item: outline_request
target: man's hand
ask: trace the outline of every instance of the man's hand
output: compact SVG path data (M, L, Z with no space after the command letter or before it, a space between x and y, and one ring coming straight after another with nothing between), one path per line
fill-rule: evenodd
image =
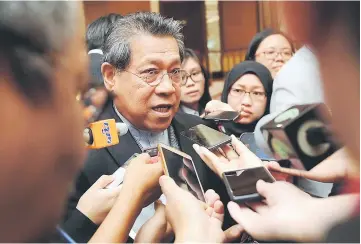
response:
M124 177L123 188L132 190L130 191L136 194L142 200L143 206L146 206L160 198L161 193L159 185L159 177L163 174L163 170L162 165L158 162L152 163L150 156L147 154L142 154L131 160L130 164L126 169L125 175Z
M233 202L228 203L228 208L233 219L237 222L253 237L260 240L287 240L303 242L309 242L322 241L325 234L333 225L351 215L353 207L357 205L357 196L346 196L332 197L324 199L313 198L290 183L284 182L267 183L263 181L257 181L257 192L265 198L264 202L260 203L250 203L240 206Z
M197 152L202 159L209 167L211 169L222 178L223 172L228 171L244 168L258 167L263 165L262 161L254 154L241 142L234 136L232 134L232 148L228 145L223 146L215 152L211 152L205 148L200 146L196 144L193 145L194 150Z
M163 192L167 199L166 214L168 221L171 225L175 233L176 238L176 242L183 242L187 241L198 242L222 242L226 240L226 235L221 229L223 218L223 205L212 193L213 200L209 200L210 205L203 204L188 192L178 187L172 179L166 176L162 176L159 181ZM234 235L236 228L234 228L232 234ZM206 195L207 199L209 194Z
M115 188L109 189L103 189L114 180L114 176L103 175L84 193L80 199L76 208L85 215L93 222L98 225L102 223L102 222L109 212L113 206L120 192L121 186Z

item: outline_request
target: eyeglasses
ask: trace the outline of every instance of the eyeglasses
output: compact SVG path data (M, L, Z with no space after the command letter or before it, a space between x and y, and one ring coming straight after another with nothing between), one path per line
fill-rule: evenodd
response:
M97 120L102 112L103 112L106 104L113 99L113 95L102 85L103 86L92 87L87 90L84 92L79 92L76 97L76 100L81 103L84 107L83 114L86 123L91 123Z
M253 102L254 101L259 101L263 100L266 96L266 94L265 92L261 92L255 91L248 92L242 89L238 89L232 88L230 91L230 95L237 98L241 99L246 95L244 94L249 94L249 95Z
M186 77L184 78L185 80L184 86L185 85L187 84L188 77L189 78L195 83L197 83L203 81L205 79L203 74L202 71L196 71L189 74L186 72L185 71L185 75Z
M181 86L185 84L187 80L187 73L183 70L178 69L174 71L169 73L168 72L164 73L159 70L152 70L144 74L136 74L126 70L121 70L134 75L141 79L150 86L155 87L159 85L163 79L163 77L167 74L173 84L180 85L182 85Z
M270 49L272 50L267 50L255 55L263 54L267 59L272 60L276 59L276 58L279 54L281 55L283 59L287 60L291 58L293 54L291 50L286 50L278 51L274 50Z

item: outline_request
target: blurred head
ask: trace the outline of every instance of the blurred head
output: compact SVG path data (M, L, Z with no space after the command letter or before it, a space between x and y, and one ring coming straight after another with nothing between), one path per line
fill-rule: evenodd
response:
M225 82L221 101L227 103L235 110L238 111L242 111L241 114L242 119L237 123L244 124L249 124L254 122L261 118L265 114L269 114L269 103L272 92L272 87L273 81L269 70L261 64L253 61L244 61L233 68L228 75Z
M81 106L75 99L77 93L87 81L86 72L87 57L84 42L84 17L81 2L40 2L24 1L22 2L0 2L0 73L0 94L1 133L0 142L0 161L2 167L0 173L0 194L3 199L0 203L0 241L5 242L22 242L34 240L41 235L53 229L60 219L73 178L82 165L84 153L84 143L82 138L83 122Z
M106 88L116 95L114 102L120 113L135 126L140 129L152 131L162 131L168 128L174 116L178 109L180 101L181 71L181 65L183 58L184 51L183 36L181 32L182 27L179 22L169 18L165 18L158 14L154 13L143 13L128 14L115 23L106 40L104 51L105 61L102 66L102 72Z
M103 46L105 41L106 35L110 28L112 24L123 17L119 14L112 13L105 16L102 16L97 19L90 24L88 25L86 33L86 40L88 51L92 50L93 49L102 49Z
M360 1L343 1L331 2L287 2L283 3L287 26L287 28L293 36L299 40L305 40L315 51L319 61L321 73L323 78L325 94L327 102L332 112L333 118L333 125L336 132L341 139L351 151L357 162L359 162L360 156L360 81L360 21Z
M191 107L195 104L199 107L204 109L205 106L211 99L209 92L209 82L208 75L205 70L202 66L197 56L193 50L186 48L185 50L184 59L182 65L182 69L186 71L188 76L187 80L185 85L181 86L181 102L186 106Z
M280 32L275 31L271 29L265 29L264 31L257 33L251 41L246 54L245 60L251 60L256 61L262 64L268 68L274 78L278 72L283 66L292 56L294 52L294 48L291 41L283 34Z

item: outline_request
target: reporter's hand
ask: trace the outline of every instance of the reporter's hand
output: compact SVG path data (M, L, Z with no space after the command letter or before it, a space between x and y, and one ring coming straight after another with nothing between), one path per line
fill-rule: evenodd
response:
M213 100L209 102L206 105L205 109L205 113L209 113L217 111L235 111L229 104L221 102L222 101L217 100Z
M77 204L76 208L85 215L93 222L98 225L102 223L102 222L109 212L114 204L120 192L121 186L115 188L109 189L103 189L114 180L114 176L103 175L84 193Z
M286 181L292 183L293 181L293 176L284 172L278 170L274 170L276 166L277 168L281 167L278 162L272 161L266 161L268 162L263 161L264 165L269 171L272 175L277 181Z
M143 206L146 206L160 198L161 192L159 184L159 178L163 173L163 169L161 163L157 162L152 164L149 154L141 154L132 160L126 170L123 183L123 188L128 189L139 197L142 202Z
M347 174L350 170L347 169L349 162L353 160L347 152L345 148L342 148L321 162L309 171L297 169L288 168L284 168L280 166L277 162L273 162L267 165L267 168L270 170L293 176L301 177L316 181L328 183L333 183L341 180L345 178Z
M225 236L221 228L222 223L219 219L215 217L218 214L215 214L210 217L206 211L205 204L196 199L192 194L178 187L172 179L166 176L162 176L159 180L163 193L167 199L166 212L167 219L175 232L176 242L190 242L188 241L197 242L221 242L225 240Z
M240 206L233 202L228 203L228 208L233 219L237 222L253 237L260 240L287 240L303 242L309 242L322 241L325 234L334 224L345 219L346 217L351 215L358 200L357 196L345 196L331 197L323 199L313 198L290 183L284 182L267 183L263 181L257 181L257 190L265 199L263 203L254 203Z
M255 167L263 165L262 161L254 154L241 142L234 136L232 134L232 148L228 144L220 148L222 149L214 153L205 148L200 146L196 144L193 145L194 150L197 152L202 159L209 167L211 169L222 178L222 173L226 171L237 170L237 169Z
M219 220L221 224L223 223L224 219L224 206L222 202L221 203L219 195L214 191L215 190L210 189L211 190L207 190L204 197L207 205L204 207L206 207L206 211L209 217L215 218ZM241 226L237 224L232 226L225 231L224 232L224 242L226 243L231 242L239 238L243 230L242 226Z
M155 212L154 216L147 221L139 230L134 241L136 243L159 243L164 242L169 243L172 239L174 235L173 234L172 229L166 218L165 207L159 200L155 202Z

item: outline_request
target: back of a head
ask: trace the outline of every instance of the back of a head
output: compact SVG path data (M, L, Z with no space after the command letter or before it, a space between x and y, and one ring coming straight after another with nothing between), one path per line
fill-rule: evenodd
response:
M138 12L136 13L128 14L113 24L106 38L103 50L105 57L104 61L110 63L118 69L121 70L125 69L129 65L131 54L130 41L137 35L150 35L160 37L165 37L169 36L174 38L177 42L180 56L182 62L184 55L184 46L183 35L181 31L183 27L180 22L173 19L164 17L157 13L145 12Z
M110 14L105 16L102 16L90 24L87 28L86 39L88 50L89 51L93 49L102 49L105 39L106 35L110 28L113 23L122 18L123 17L119 14L113 13Z

